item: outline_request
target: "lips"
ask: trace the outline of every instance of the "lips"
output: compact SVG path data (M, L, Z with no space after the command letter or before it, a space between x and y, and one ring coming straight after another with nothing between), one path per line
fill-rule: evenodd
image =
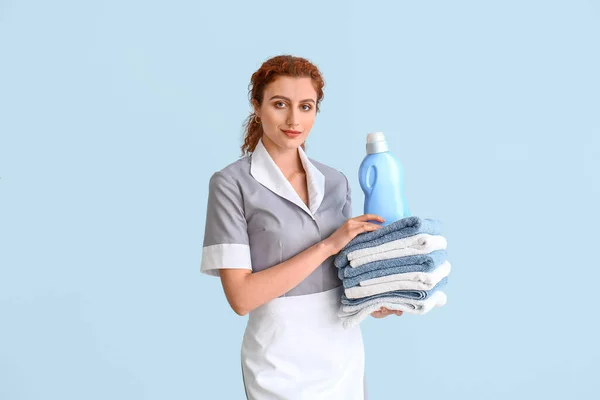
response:
M282 131L285 135L289 137L294 138L300 135L303 132L291 130L282 130Z

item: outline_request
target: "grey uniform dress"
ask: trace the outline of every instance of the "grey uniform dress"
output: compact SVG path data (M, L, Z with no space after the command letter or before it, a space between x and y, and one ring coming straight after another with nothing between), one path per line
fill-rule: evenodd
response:
M232 163L212 175L210 180L201 272L218 277L220 268L240 268L257 272L281 263L329 236L351 216L350 188L347 179L340 171L308 158L300 146L298 150L307 178L309 208L305 205L266 150L261 139L252 154ZM338 314L342 286L330 256L305 279L285 294L251 311L248 319L241 350L243 378L247 397L254 400L281 399L308 399L349 400L366 398L364 379L364 350L360 326L343 330Z

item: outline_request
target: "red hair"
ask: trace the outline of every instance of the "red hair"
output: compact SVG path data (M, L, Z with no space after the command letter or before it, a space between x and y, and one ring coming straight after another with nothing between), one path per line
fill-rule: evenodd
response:
M280 55L271 58L264 62L258 70L252 75L248 93L250 102L253 107L253 100L260 106L262 105L264 93L266 86L280 76L299 77L310 77L317 94L316 112L319 113L319 105L323 98L323 88L325 83L319 69L307 59L288 55ZM263 134L263 129L261 124L255 121L256 114L253 111L247 118L244 123L244 141L241 147L242 152L242 156L249 153L253 152L259 140ZM301 147L304 149L304 142Z

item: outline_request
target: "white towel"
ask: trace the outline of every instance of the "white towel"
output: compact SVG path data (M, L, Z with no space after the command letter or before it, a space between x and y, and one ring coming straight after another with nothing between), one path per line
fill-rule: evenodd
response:
M352 327L358 324L373 312L377 311L382 307L392 310L400 310L410 314L423 315L430 311L433 307L439 307L444 306L447 302L447 296L442 290L436 290L429 298L422 300L403 299L402 303L394 299L383 297L379 299L370 300L361 305L353 306L345 306L340 310L338 314L342 320L343 327L347 329ZM352 313L343 311L343 308L350 307L359 307L363 307Z
M380 245L357 250L348 253L348 258L351 267L357 267L373 261L396 258L420 254L427 254L433 251L446 249L447 245L446 239L440 235L418 234L408 237L388 242Z
M445 277L449 275L451 268L450 262L446 261L433 270L427 273L419 272L396 274L396 279L388 282L373 284L366 286L356 286L344 289L345 295L350 299L367 297L373 295L398 290L430 290ZM404 275L407 279L402 279L402 275ZM400 275L400 281L398 278Z
M359 286L368 286L383 283L395 281L409 281L430 282L432 276L431 273L417 272L410 272L408 273L400 273L382 276L380 277L369 279L359 282ZM437 271L442 274L447 268L449 273L451 266L450 262L446 260L436 268L433 272ZM443 270L439 270L440 268L444 268Z

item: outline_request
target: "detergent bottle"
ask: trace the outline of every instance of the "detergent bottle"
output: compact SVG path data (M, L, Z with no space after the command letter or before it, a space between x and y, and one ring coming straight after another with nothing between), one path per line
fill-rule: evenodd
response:
M389 150L388 145L382 132L376 132L367 134L366 155L359 168L359 182L365 196L364 205L364 214L377 214L386 220L385 222L369 221L383 225L388 225L400 219L410 216L410 211L404 195L404 170L400 162Z

